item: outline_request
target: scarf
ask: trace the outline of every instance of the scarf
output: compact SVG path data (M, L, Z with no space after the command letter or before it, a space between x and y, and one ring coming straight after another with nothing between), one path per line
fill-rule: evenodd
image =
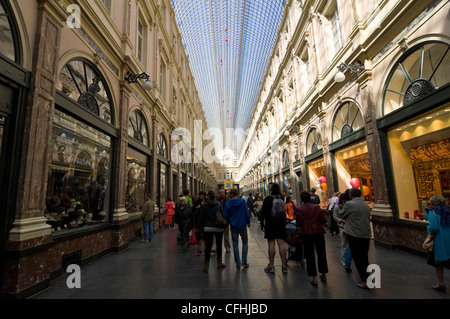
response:
M440 205L436 206L433 206L433 208L434 212L440 216L440 225L443 226L450 225L450 206L446 205Z

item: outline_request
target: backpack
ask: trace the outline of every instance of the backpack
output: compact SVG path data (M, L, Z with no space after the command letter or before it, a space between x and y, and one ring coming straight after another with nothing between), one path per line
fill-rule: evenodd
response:
M279 220L283 219L284 221L286 218L286 204L284 200L282 199L280 195L274 196L272 195L274 198L272 206L271 216L275 219Z

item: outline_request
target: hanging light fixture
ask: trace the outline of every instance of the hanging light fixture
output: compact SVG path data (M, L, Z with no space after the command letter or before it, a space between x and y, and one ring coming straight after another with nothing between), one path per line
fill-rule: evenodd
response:
M366 69L365 68L365 67L358 62L354 64L350 64L342 63L337 67L339 71L338 72L335 76L334 81L338 83L344 82L346 78L345 74L343 72L347 70L351 71L352 73L356 73L357 76Z
M128 72L126 78L125 76L125 81L126 81L130 84L136 83L140 80L144 80L143 86L144 90L149 91L150 91L153 89L153 85L151 81L150 80L150 76L145 73L145 72L140 74L132 75L132 74Z

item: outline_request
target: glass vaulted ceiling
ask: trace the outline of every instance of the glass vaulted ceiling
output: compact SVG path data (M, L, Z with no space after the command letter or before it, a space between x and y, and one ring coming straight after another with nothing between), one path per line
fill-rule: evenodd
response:
M209 128L219 128L224 136L223 147L233 149L238 155L245 138L243 133L247 129L259 95L263 80L277 35L278 28L284 13L284 0L279 0L170 0L175 12L175 16L182 38L184 46Z

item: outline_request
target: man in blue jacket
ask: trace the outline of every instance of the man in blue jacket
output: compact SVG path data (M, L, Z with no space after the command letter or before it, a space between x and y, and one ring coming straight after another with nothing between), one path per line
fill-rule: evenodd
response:
M250 225L250 215L248 207L246 201L243 199L238 197L238 193L236 189L231 189L229 194L230 198L227 202L225 206L225 210L224 215L230 225L230 227L232 238L234 257L238 271L241 267L246 268L250 267L247 261L248 247L248 236L247 229ZM241 262L239 251L239 235L242 240L242 265Z

